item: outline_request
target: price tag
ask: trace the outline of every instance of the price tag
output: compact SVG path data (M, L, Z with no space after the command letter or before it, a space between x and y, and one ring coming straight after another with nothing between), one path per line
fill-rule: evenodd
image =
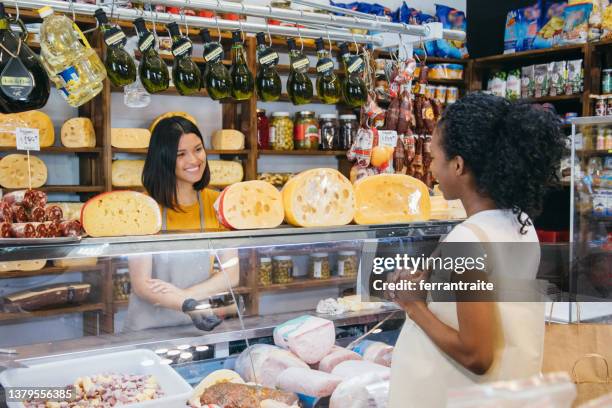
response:
M39 129L35 128L16 128L16 146L18 150L31 150L40 151L40 144Z
M395 148L397 143L397 140L398 136L396 131L380 130L379 129L378 134L379 138L378 143L379 146L386 146Z

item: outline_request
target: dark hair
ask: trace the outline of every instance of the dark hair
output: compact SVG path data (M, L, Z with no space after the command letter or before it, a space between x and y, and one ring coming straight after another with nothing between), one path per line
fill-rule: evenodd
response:
M525 235L527 226L532 224L530 218L536 216L541 212L543 197L551 182L557 177L556 172L566 148L564 138L560 128L560 121L556 114L546 109L521 102L511 102L503 98L478 92L468 95L446 109L438 125L441 137L441 144L447 159L460 156L473 174L479 192L489 197L500 209L512 209L521 225L521 233Z
M148 151L143 170L142 179L143 185L151 197L164 207L177 210L176 169L176 164L179 141L182 135L190 133L196 134L204 143L203 138L197 126L183 117L175 116L160 121L153 130ZM210 182L210 169L207 161L202 179L193 184L194 189L199 191L205 188Z

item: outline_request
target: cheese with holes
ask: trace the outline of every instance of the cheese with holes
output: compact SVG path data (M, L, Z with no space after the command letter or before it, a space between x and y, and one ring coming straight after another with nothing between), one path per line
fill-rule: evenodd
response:
M111 128L111 146L118 148L148 148L150 143L151 133L148 129L130 128Z
M59 259L53 260L53 265L57 267L65 268L72 267L88 267L97 265L98 258L94 257L86 258L63 259Z
M212 148L215 150L240 150L244 149L245 145L245 135L241 132L237 130L227 129L215 131L212 135Z
M428 189L424 183L410 176L399 174L380 174L360 179L354 184L356 204L355 220L356 224L379 224L400 223L430 220L431 207Z
M40 111L33 110L14 114L0 114L0 146L5 147L16 147L16 143L15 128L19 127L34 128L39 130L40 147L46 147L53 146L55 142L55 130L51 118L46 114Z
M92 121L88 118L77 117L67 120L63 125L61 129L61 142L63 146L70 148L96 147L96 136Z
M285 220L292 225L308 227L346 225L354 218L355 206L353 187L349 180L336 170L322 168L305 171L290 179L285 185L282 191L283 200L285 211Z
M42 269L46 264L46 260L32 260L12 261L0 262L0 272L19 271L34 271Z
M284 210L282 202L282 197L279 191L271 184L263 181L247 181L234 184L224 189L216 201L214 205L217 216L221 224L231 229L251 229L274 228L280 225L284 218Z
M23 154L12 154L6 156L0 160L0 186L10 189L14 189L29 188L29 179L31 176L31 188L40 188L46 183L48 174L46 165L42 160L35 156L31 155L29 161L30 165L28 167L28 156Z
M93 237L141 235L149 235L158 233L161 228L161 214L157 202L152 198L142 193L130 191L115 191L98 195L85 202L81 216L81 222L87 234Z
M224 187L242 181L244 177L244 171L241 163L236 161L216 160L208 160L208 163L211 175L210 184L212 186Z
M49 203L49 205L55 205L59 206L62 210L64 220L80 220L81 216L81 211L84 203L78 202L59 202L55 203Z
M195 118L189 114L185 112L181 112L177 111L178 112L168 112L163 114L156 117L152 123L149 128L149 130L152 134L156 125L162 120L171 117L178 116L186 119L190 121L197 126L197 122Z
M431 203L431 219L438 220L461 219L465 219L467 216L464 208L460 200L445 200L443 196L437 195L430 197Z
M112 185L116 187L135 187L142 186L142 174L145 161L143 160L115 160L112 164Z

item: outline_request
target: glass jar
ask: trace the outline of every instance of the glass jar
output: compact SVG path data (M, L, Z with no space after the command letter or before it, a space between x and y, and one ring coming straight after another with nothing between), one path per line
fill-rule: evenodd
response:
M297 150L317 150L319 147L319 128L318 123L315 117L315 113L311 111L301 111L296 114L294 128L294 148Z
M293 123L288 112L274 112L272 115L272 119L269 126L269 143L272 147L273 150L281 150L285 151L294 149L293 136Z
M359 125L357 121L357 116L353 114L340 115L340 127L339 129L340 149L346 150L350 149L356 136L358 129Z
M269 140L269 122L264 109L257 109L257 144L259 149L270 149Z
M356 277L358 273L358 260L356 251L341 251L338 253L338 257L337 266L338 276L345 277Z
M273 257L272 266L272 277L273 283L278 284L284 284L289 283L293 281L293 262L291 256L277 256Z
M329 258L328 253L314 253L310 255L309 264L309 277L312 279L329 279L331 275L330 271Z
M601 72L603 72L602 79L602 93L604 94L608 94L612 93L612 69L606 69Z
M319 125L319 129L320 150L334 150L339 148L339 131L338 127L337 114L321 114L319 117L320 120Z
M258 273L259 279L259 286L268 286L272 284L272 262L271 258L267 257L262 257L259 261L259 269Z

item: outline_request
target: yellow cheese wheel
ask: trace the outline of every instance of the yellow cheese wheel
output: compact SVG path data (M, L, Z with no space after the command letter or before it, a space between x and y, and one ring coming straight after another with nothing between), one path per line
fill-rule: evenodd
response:
M244 176L244 171L241 163L236 161L216 160L208 160L208 163L211 174L210 185L213 186L223 187L243 181Z
M240 150L244 149L245 145L245 135L241 132L237 130L227 129L215 131L212 136L212 148L215 150Z
M55 142L55 130L51 118L46 114L40 111L33 110L14 114L0 114L0 146L5 147L16 147L16 139L14 131L18 127L34 128L39 129L40 147L46 147L53 146Z
M57 267L65 268L72 267L83 267L94 266L98 263L98 258L94 257L86 258L63 259L59 259L53 260L53 265Z
M426 185L419 180L410 176L399 174L381 174L360 179L354 184L356 204L355 220L356 224L377 224L400 223L430 220L431 206L429 193Z
M112 164L112 185L116 187L129 187L142 186L142 174L145 161L143 160L115 160Z
M151 133L148 129L130 128L111 128L111 146L118 148L148 148L150 143Z
M47 182L47 168L44 162L36 156L30 155L30 171L28 171L28 156L21 154L12 154L6 156L0 160L0 186L10 189L29 188L29 178L31 174L31 188L37 188L41 187Z
M0 262L0 272L19 271L34 271L42 269L46 264L46 260L32 260L14 261L10 261Z
M159 207L156 201L147 195L138 192L128 191L115 191L97 195L85 203L82 213L81 222L86 232L92 237L115 236L144 235L156 234L161 228L161 215Z
M197 122L195 118L189 114L185 112L167 112L155 118L151 125L150 124L149 131L152 133L155 127L159 122L160 121L166 118L177 116L182 117L192 122L193 124L197 125Z
M92 121L88 118L79 117L67 120L63 125L61 129L61 142L63 146L70 148L96 147L96 136Z
M63 220L80 220L81 216L81 211L84 203L78 202L57 202L55 203L49 203L49 205L55 205L59 206L62 210L63 214Z
M215 208L220 222L229 228L236 229L249 229L274 228L280 225L284 218L284 211L281 193L271 184L264 181L247 181L234 184L226 188L220 195L215 204Z
M285 220L292 225L307 227L345 225L351 222L354 216L355 206L353 187L349 180L339 172L333 169L322 168L305 171L290 179L285 185L282 191L283 200L285 211Z

